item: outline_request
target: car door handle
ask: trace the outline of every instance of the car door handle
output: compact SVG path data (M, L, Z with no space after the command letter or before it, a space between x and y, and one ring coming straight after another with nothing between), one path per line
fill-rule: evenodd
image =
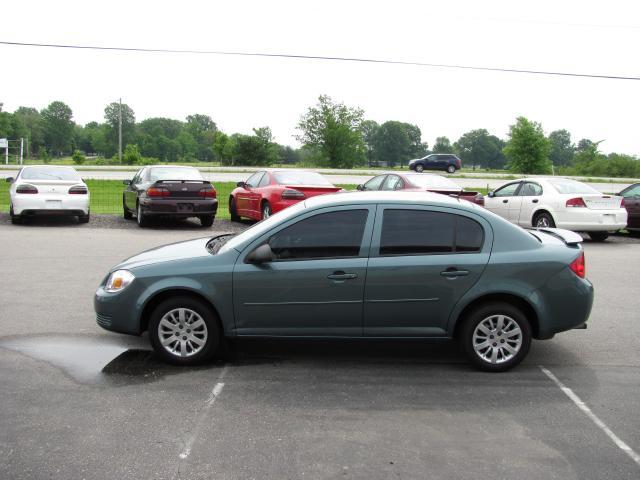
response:
M469 274L470 272L466 270L460 270L453 268L449 268L444 271L440 272L440 275L447 278L453 278L470 275Z
M508 203L508 201L509 200L505 199L504 198L503 203Z
M347 280L354 279L358 278L358 275L354 273L346 273L342 271L337 271L327 276L328 279L333 280L342 281Z
M534 199L533 198L532 203L537 203L540 201L538 199Z

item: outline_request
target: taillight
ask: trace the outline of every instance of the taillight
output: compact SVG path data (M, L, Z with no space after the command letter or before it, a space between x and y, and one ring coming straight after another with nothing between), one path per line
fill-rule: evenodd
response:
M621 198L620 208L626 208L625 206L625 202L624 198Z
M16 193L23 194L37 194L38 190L35 186L26 184L23 184L16 187Z
M302 199L306 198L304 193L300 191L293 189L285 189L282 193L281 197L283 198L281 199Z
M87 194L88 192L87 188L83 186L79 185L80 186L73 186L69 189L68 193L71 194Z
M482 194L477 194L474 199L474 202L479 205L482 206L486 205L485 204L484 197Z
M586 207L586 205L584 201L581 197L576 197L578 198L573 198L566 201L566 207Z
M199 191L199 196L205 198L216 198L217 194L216 195L216 190L213 188L204 188Z
M580 278L585 278L586 267L585 262L584 252L582 250L579 255L568 267Z
M168 189L160 187L151 187L146 190L146 194L150 197L167 197L171 195L170 191Z

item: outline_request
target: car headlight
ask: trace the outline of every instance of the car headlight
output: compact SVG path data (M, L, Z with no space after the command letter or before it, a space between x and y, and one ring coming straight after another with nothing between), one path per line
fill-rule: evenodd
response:
M112 293L118 292L124 289L134 281L135 277L130 271L126 270L119 270L110 274L106 282L105 287L105 291Z

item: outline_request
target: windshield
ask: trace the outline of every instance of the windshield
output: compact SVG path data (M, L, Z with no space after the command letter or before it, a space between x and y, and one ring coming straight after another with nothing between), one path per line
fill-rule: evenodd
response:
M321 175L315 172L299 171L282 171L273 173L278 184L285 185L309 185L330 186L334 185Z
M601 192L590 186L580 182L574 180L568 179L548 179L549 183L561 194L601 194Z
M150 169L150 181L154 182L160 180L204 180L204 179L200 171L195 168L186 167L184 168L169 167L165 168L159 167Z
M418 187L428 189L443 189L459 191L463 189L454 182L445 177L437 175L421 174L416 174L414 175L406 175L406 178L413 184Z
M266 219L255 224L246 230L232 238L220 248L219 253L223 253L232 248L237 250L243 243L261 235L285 220L296 215L305 208L305 202L300 202L272 215Z
M48 167L32 167L24 168L21 174L21 179L28 180L68 180L79 181L81 180L78 173L71 167Z

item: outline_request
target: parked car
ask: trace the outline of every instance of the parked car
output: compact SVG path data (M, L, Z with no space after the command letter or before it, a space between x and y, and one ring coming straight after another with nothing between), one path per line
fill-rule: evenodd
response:
M624 206L627 210L628 216L626 229L633 233L640 233L640 183L636 183L622 190L618 195L624 199Z
M131 219L135 217L139 226L143 227L147 226L150 217L165 217L180 218L197 217L203 227L209 227L213 224L217 211L218 203L216 190L210 182L204 178L199 170L193 167L175 166L150 166L140 169L132 179L123 181L126 187L123 193L123 214L125 219Z
M341 190L321 175L315 172L300 170L267 170L256 172L246 180L237 184L237 188L232 191L229 200L229 211L232 221L239 221L241 217L257 220L262 220L277 212L308 198L319 195L336 192Z
M536 177L510 182L489 193L485 201L485 208L520 226L527 227L556 227L574 231L585 232L595 241L605 241L610 232L626 227L627 213L622 204L622 196L606 195L588 185L575 180L557 177L547 178Z
M482 206L484 205L484 197L481 193L473 191L467 191L448 178L434 174L415 174L417 173L403 174L389 173L379 175L374 177L362 185L358 185L357 189L361 191L393 191L397 190L410 191L428 191L461 198L472 202Z
M462 163L459 157L453 154L431 154L422 158L409 161L409 169L413 170L417 172L421 172L424 170L444 170L451 174L462 168Z
M235 236L230 234L172 244L141 253L112 268L97 289L94 300L98 324L107 330L136 335L148 330L152 346L163 359L178 364L197 364L216 354L226 337L294 337L415 338L460 339L470 360L482 370L499 371L513 367L526 356L532 338L549 339L556 333L575 328L585 328L593 300L593 286L585 277L585 265L580 234L558 229L524 230L474 204L437 194L419 192L355 192L313 197L284 210Z
M87 186L73 167L67 166L25 166L21 168L15 179L11 177L5 179L11 184L9 189L10 203L10 216L13 224L21 223L24 218L38 215L56 215L77 216L80 223L87 223L90 219L90 194Z

